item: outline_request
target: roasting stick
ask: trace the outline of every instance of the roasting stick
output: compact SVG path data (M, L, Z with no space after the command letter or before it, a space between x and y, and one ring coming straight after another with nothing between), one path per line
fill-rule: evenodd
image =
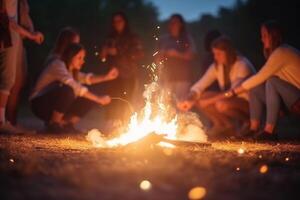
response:
M127 104L131 112L134 113L134 109L130 102L127 100L120 97L111 97L111 100L118 100L123 102Z

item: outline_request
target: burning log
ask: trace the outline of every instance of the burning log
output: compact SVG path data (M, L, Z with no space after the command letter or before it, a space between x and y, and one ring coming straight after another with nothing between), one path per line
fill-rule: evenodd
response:
M130 145L137 146L148 146L157 144L161 142L169 143L170 144L176 146L194 147L198 148L203 147L210 147L211 145L211 143L206 143L208 142L203 143L201 142L197 142L178 140L173 140L165 138L166 135L161 135L154 133L150 133L152 134L149 134L138 141L129 144L126 146L132 146Z
M187 146L202 147L210 147L211 145L211 143L205 142L194 142L190 141L176 140L172 140L164 138L163 137L162 142L166 142L172 144L176 146Z

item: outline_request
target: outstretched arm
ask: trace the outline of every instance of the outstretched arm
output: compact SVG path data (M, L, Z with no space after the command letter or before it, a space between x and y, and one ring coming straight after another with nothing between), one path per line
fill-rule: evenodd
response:
M106 105L110 103L111 102L111 98L108 96L98 96L88 91L87 91L82 97L90 100L98 104L102 105Z
M117 68L113 68L105 75L98 75L90 74L86 75L86 82L85 80L86 84L87 84L91 85L99 83L113 80L117 78L119 74L119 72Z

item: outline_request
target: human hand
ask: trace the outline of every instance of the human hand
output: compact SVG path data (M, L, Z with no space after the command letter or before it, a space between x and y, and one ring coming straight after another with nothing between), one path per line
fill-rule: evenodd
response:
M226 92L225 91L224 95L226 98L230 98L234 96L235 96L235 94L234 90L230 90Z
M111 97L107 95L99 97L98 98L98 103L102 105L108 105L111 101Z
M35 43L40 44L42 44L44 40L44 35L40 32L34 32L33 34L33 38L32 39Z
M178 102L177 104L177 108L180 110L185 112L188 111L193 107L194 103L191 101L186 100L184 101Z
M118 69L114 67L114 68L111 69L108 73L105 78L107 79L105 80L113 80L117 78L119 74L119 70Z

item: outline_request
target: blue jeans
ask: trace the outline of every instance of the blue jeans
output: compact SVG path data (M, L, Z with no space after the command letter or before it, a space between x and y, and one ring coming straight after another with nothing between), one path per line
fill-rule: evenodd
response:
M275 76L268 79L265 84L262 84L251 90L250 90L249 94L250 100L249 98L250 108L250 116L252 120L256 120L260 121L265 107L266 107L266 123L270 124L275 125L277 121L281 105L284 104L289 111L300 97L300 89L285 81Z

